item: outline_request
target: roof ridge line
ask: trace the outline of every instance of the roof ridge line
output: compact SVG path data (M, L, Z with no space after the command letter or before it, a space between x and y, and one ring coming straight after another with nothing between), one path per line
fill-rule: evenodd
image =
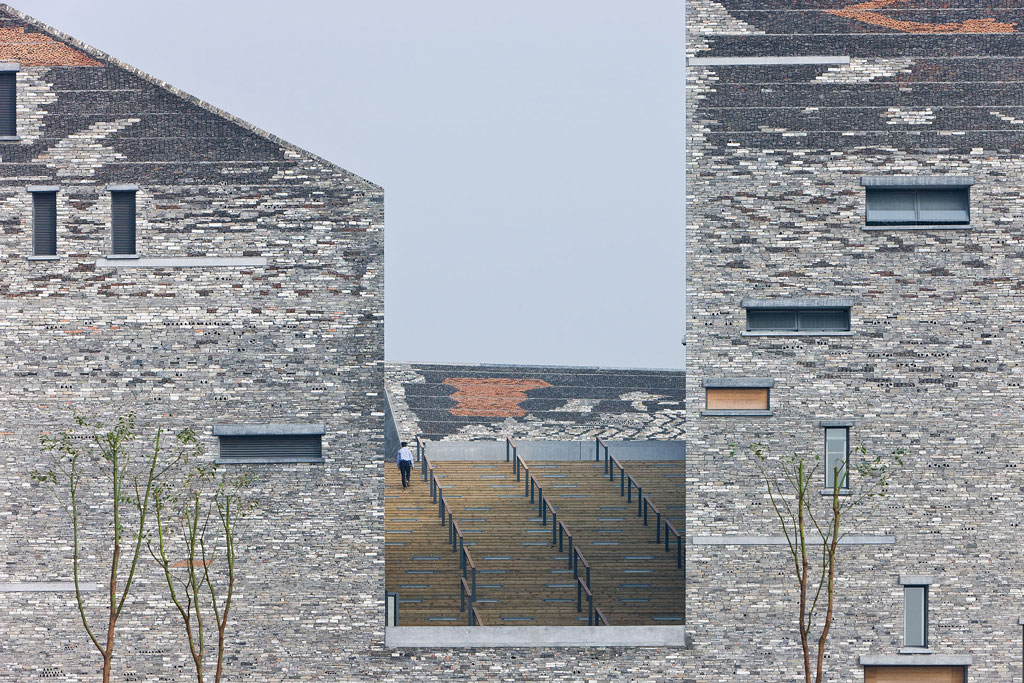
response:
M66 43L95 58L103 60L206 110L259 136L292 151L345 173L383 192L383 187L321 156L309 151L204 100L150 74L31 16L5 3L0 3L0 9L61 41Z

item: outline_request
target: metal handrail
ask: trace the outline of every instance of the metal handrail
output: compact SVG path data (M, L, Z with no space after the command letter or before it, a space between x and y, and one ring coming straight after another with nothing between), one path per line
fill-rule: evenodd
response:
M648 526L648 510L652 510L656 515L656 537L655 542L660 544L662 536L662 514L647 495L644 495L642 487L632 476L626 473L623 465L613 456L609 455L606 471L610 482L614 483L616 465L620 473L619 480L620 496L626 497L628 502L632 502L632 488L635 487L637 491L637 516L642 517L644 526ZM669 543L669 536L671 532L676 538L677 568L684 570L684 581L685 579L685 538L668 521L664 519L664 544L665 552L670 552Z
M517 449L515 443L507 436L505 442L506 448L506 462L512 462L511 456L515 456Z
M416 445L416 462L421 462L421 457L425 457L426 449L426 445L419 435L415 437Z
M567 538L568 546L568 566L571 570L573 566L574 549L573 538L563 520L558 523L558 548L559 552L563 552L563 541Z
M651 500L649 496L645 495L643 498L643 522L644 526L648 526L648 511L649 509L655 513L656 517L655 530L656 528L656 543L661 543L661 513Z
M515 474L517 482L521 481L522 472L525 468L528 477L529 475L529 468L524 459L513 450L513 474Z
M424 450L422 457L421 464L421 469L423 477L425 482L429 481L428 474L432 469L432 467L429 463L428 459Z
M609 449L606 443L599 436L595 436L595 462L601 461L601 449L604 448L604 470L607 475L609 467Z
M586 595L588 608L588 626L594 626L594 614L593 595L591 590L580 577L576 577L577 599L577 613L582 612L582 599L584 594Z
M543 495L543 491L535 476L530 475L527 482L531 504L535 503L534 494Z
M600 609L595 607L595 615L597 618L595 625L598 626L610 626L609 621Z
M669 532L675 535L677 543L677 568L683 569L685 562L685 544L682 536L667 519L665 522L665 551L669 553Z
M471 609L470 614L470 626L483 626L483 623L476 606L474 604Z
M580 578L580 564L585 569L586 583L589 587L591 583L591 566L577 546L573 553L573 562L572 567L574 575L574 578Z

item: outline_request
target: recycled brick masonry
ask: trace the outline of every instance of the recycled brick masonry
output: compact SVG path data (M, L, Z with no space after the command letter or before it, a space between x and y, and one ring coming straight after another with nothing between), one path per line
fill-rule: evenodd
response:
M826 665L832 681L863 681L859 655L896 655L903 644L903 592L897 581L900 574L934 575L930 596L931 651L936 655L973 656L970 680L1001 681L1019 678L1022 603L1019 518L1022 512L1020 450L1023 441L1019 357L1024 331L1020 235L1024 226L1022 79L1024 75L1024 11L1019 3L934 0L860 3L689 0L688 55L705 58L744 57L750 65L690 64L687 73L687 348L688 532L696 539L726 539L692 546L688 558L688 615L705 681L791 681L801 669L787 550L778 546L726 544L728 538L781 536L746 446L760 441L777 453L823 454L823 420L851 421L850 441L864 444L871 456L904 446L910 457L875 518L856 532L896 542L842 548L837 615ZM865 230L863 176L971 176L969 229ZM852 297L851 335L748 336L742 299L787 299ZM703 380L736 377L772 378L771 417L704 415ZM850 64L757 64L760 57L846 56Z

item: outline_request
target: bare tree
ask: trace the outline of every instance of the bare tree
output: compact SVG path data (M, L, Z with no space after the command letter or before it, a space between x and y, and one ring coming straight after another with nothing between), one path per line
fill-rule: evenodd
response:
M160 485L154 490L153 503L156 520L156 543L148 537L147 548L162 570L171 599L181 617L198 683L203 683L207 650L208 617L212 614L217 634L215 682L219 683L222 677L227 625L236 581L236 526L256 505L247 495L252 480L250 475L231 477L217 471L214 465L195 466L177 485ZM193 456L201 455L201 446L191 429L178 434L180 442L191 445Z
M54 436L44 435L40 441L52 460L46 471L33 471L32 477L50 487L58 503L70 519L73 542L73 575L77 605L83 627L102 658L102 675L104 683L109 683L115 647L116 624L122 614L133 584L146 530L149 502L159 479L180 462L181 456L162 457L161 430L156 430L151 450L137 454L133 444L138 434L135 414L129 413L118 418L113 425L89 421L78 414L73 417L74 426ZM87 535L87 529L100 530L98 534L110 534L105 545L109 552L109 571L106 595L105 632L90 623L89 611L81 589L82 561L82 537ZM103 504L98 506L101 519L83 517L83 496L98 496ZM91 485L106 483L105 494L89 490Z
M793 577L799 590L799 631L802 650L805 683L811 683L813 673L815 683L822 682L824 655L833 618L839 548L841 540L872 517L887 490L887 486L896 469L902 466L905 451L897 448L887 459L879 455L870 459L863 444L853 448L853 456L837 462L832 473L831 496L820 496L816 484L820 475L821 459L819 454L811 458L797 454L775 458L763 444L752 444L751 448L754 462L767 489L767 495L784 534L793 563ZM857 473L857 490L847 490L842 486L850 473L849 459L855 460L852 470ZM825 613L816 640L812 635L823 598Z

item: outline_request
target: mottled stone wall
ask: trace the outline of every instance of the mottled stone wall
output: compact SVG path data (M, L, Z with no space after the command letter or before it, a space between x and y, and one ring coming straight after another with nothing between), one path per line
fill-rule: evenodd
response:
M839 604L827 664L832 680L863 681L859 654L896 654L904 637L901 574L932 574L930 638L934 653L974 656L970 680L1010 680L1021 675L1019 617L1023 615L1020 560L1023 473L1017 465L1024 436L1019 359L1024 330L1020 234L1024 225L1024 131L1020 121L1024 47L1020 10L1001 2L920 2L894 10L875 2L884 20L854 12L830 12L837 4L692 0L687 5L690 57L850 56L850 65L692 66L688 68L687 240L688 528L692 536L779 536L780 531L745 445L761 441L777 452L823 454L823 419L852 419L851 440L873 455L904 447L910 457L876 516L857 533L896 536L895 544L843 548ZM688 555L688 615L706 680L794 680L801 669L789 559L780 547L697 545ZM864 231L864 175L971 175L971 230ZM852 336L745 336L744 298L853 297ZM702 379L724 377L772 377L772 417L705 417Z
M69 423L71 409L108 418L128 409L172 431L189 424L199 431L210 458L217 455L214 423L324 422L324 465L253 466L260 509L246 525L239 546L242 570L230 629L229 664L232 680L343 680L354 659L382 649L383 587L382 557L383 337L383 196L380 187L221 114L79 44L71 44L5 10L0 13L0 61L18 61L18 141L0 142L0 389L5 397L0 406L0 549L4 555L0 583L69 581L71 574L69 530L50 494L30 479L31 469L45 465L38 438ZM0 593L0 679L22 681L67 677L95 681L99 659L79 626L72 593ZM121 625L115 675L122 680L187 680L189 673L181 629L151 560L145 559ZM138 183L138 253L142 258L241 257L266 259L266 265L243 267L107 267L101 261L110 251L110 183ZM57 260L32 261L32 202L27 185L58 185ZM82 540L88 553L103 557L102 533L89 531ZM84 580L102 583L104 567L90 557L83 568ZM90 593L92 605L102 605L101 593Z

